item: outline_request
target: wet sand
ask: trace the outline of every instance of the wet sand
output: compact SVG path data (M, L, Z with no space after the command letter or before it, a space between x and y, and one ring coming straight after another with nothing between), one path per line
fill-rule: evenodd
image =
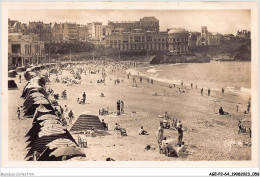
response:
M223 97L220 92L211 91L211 96L207 96L205 91L202 97L200 93L200 89L194 89L186 88L187 93L178 93L178 86L170 88L164 83L154 82L154 84L148 83L144 77L142 83L139 82L139 78L135 75L138 87L132 87L133 83L133 75L128 80L125 69L121 68L115 72L107 71L106 85L97 82L97 80L102 78L101 73L93 74L87 73L82 75L82 83L76 85L70 86L60 83L54 83L51 76L51 83L46 85L47 88L51 87L55 93L60 93L66 88L69 99L57 101L63 108L65 104L73 111L76 118L84 111L90 111L98 116L98 109L109 107L112 114L105 116L99 116L100 120L103 119L108 123L109 129L106 136L88 137L81 136L88 141L88 148L84 148L87 157L80 160L103 161L108 157L112 157L120 161L171 161L186 160L190 161L215 160L251 160L251 147L235 145L230 148L227 144L232 141L241 142L251 142L249 135L238 134L238 120L251 116L251 114L243 115L249 96L245 95L237 95L233 93L225 92ZM18 121L16 114L17 107L22 105L24 100L20 98L24 86L27 82L24 78L20 85L17 75L16 82L20 90L9 90L8 115L9 160L23 161L27 151L25 147L27 146L25 135L31 127L32 119L26 118ZM183 140L187 146L190 155L176 158L168 157L159 153L156 137L156 132L162 119L157 115L163 115L166 110L171 117L181 120L183 125L186 129ZM125 114L116 117L116 104L117 100L123 100L125 104ZM115 123L119 123L122 127L126 128L127 136L121 136L117 132L113 131ZM168 128L164 133L166 137L175 139L176 144L178 139L177 131ZM221 105L224 110L230 113L222 116L214 113L215 98L219 98L220 102L216 102L215 113ZM77 97L82 98L83 92L86 92L86 104L77 104ZM144 129L148 131L149 135L145 136L138 135L139 127L144 125ZM59 77L72 76L68 71L63 71L63 75L59 75ZM118 78L125 81L114 85L114 80ZM238 102L242 103L239 108L239 113L236 112L236 106ZM152 150L145 150L146 145L151 145ZM105 93L105 97L100 97L101 92ZM156 91L159 96L152 96ZM164 89L168 95L164 97ZM77 134L74 134L75 140L77 140Z

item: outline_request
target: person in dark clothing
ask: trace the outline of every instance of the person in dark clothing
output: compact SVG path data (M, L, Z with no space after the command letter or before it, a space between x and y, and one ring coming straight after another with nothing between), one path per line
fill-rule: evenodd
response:
M241 121L239 119L238 128L239 126L238 134L242 133L243 131L242 124L241 126Z
M84 91L83 96L83 103L85 103L86 99L86 95Z
M21 112L18 106L17 113L18 119L20 119L20 112Z
M203 96L203 88L202 86L201 92L201 96Z
M222 88L222 95L224 95L224 88Z
M120 103L121 103L119 99L117 102L117 115L120 115Z
M183 135L182 125L181 123L179 127L178 125L178 144L180 147L182 143Z
M210 96L210 87L208 90L208 96Z
M105 122L104 123L104 119L103 118L101 124L102 122L102 124L105 129L106 131L108 127L107 126Z
M19 76L19 81L21 84L21 73Z
M222 107L220 107L219 112L220 115L224 115L224 112Z

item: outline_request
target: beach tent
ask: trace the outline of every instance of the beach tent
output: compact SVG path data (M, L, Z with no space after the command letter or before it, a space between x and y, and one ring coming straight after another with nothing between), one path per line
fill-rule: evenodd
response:
M55 68L52 68L50 71L50 73L57 74L58 72L59 71Z
M41 103L45 108L53 111L53 107L51 105L48 100L38 100L35 102L25 111L24 116L25 117L32 118L34 114L36 109L40 106Z
M41 99L46 98L42 93L36 92L31 94L30 94L26 97L24 102L23 105L28 105L30 101L31 103L32 101L32 103L38 99Z
M40 105L35 111L34 115L33 116L33 120L34 120L43 115L48 114L54 112L52 110L46 109L41 103Z
M31 134L29 138L28 138L26 142L33 142L38 138L40 138L44 136L49 136L59 134L65 134L67 130L66 129L66 128L59 124L46 124L46 125L37 130L35 133Z
M58 117L57 119L52 119L39 121L36 123L34 123L30 130L29 130L25 136L26 137L31 136L31 135L39 132L41 127L43 127L45 123L46 125L49 124L61 124L59 120L58 121Z
M34 89L41 89L42 87L38 85L32 85L30 84L26 86L23 90L21 97L25 98L27 95L29 91L29 90Z
M44 115L43 115L39 117L35 120L33 121L37 122L41 122L47 120L57 120L60 118L55 115L51 114L46 114Z
M48 94L47 93L42 87L38 86L33 86L26 88L22 94L22 96L21 97L26 99L28 96L29 95L36 92L42 93L43 95L47 97Z
M44 97L36 97L31 99L22 106L24 106L23 110L26 111L36 102L40 100L46 100L48 103L48 99Z
M78 118L71 128L70 131L79 131L90 130L94 127L96 129L101 130L105 130L105 129L100 120L98 116L91 114L88 112L83 112Z
M19 74L15 71L17 70L11 70L8 72L13 72L15 74L13 75L17 75Z
M17 67L16 70L18 72L22 72L26 70L26 67Z
M51 142L46 145L47 147L40 156L37 160L38 161L55 161L58 159L55 156L49 155L53 152L58 148L63 146L76 147L77 145L72 141L68 139L64 138L59 138L61 139L57 139Z
M8 72L8 77L14 78L15 77L16 77L15 73L11 71Z
M29 157L29 156L33 155L34 151L38 151L36 152L41 153L49 146L46 145L53 141L57 139L64 138L68 139L75 143L76 144L77 144L73 137L71 135L67 130L65 134L59 134L48 136L44 136L39 138L34 141L33 141L25 148L31 147L25 158Z
M8 90L13 90L18 89L17 85L14 80L8 80Z

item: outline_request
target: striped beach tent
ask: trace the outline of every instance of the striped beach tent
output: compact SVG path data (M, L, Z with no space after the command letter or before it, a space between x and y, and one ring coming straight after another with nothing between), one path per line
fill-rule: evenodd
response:
M76 147L77 145L72 141L68 139L64 138L59 138L61 139L57 139L53 141L46 145L51 149L57 148L63 146L67 146Z
M100 120L98 116L94 115L89 112L83 112L78 118L71 128L70 131L80 131L91 130L93 128L100 130L105 130L105 129Z
M29 135L29 137L26 142L36 141L34 140L36 139L43 136L48 136L52 134L60 134L62 132L62 133L66 133L67 132L63 132L66 130L66 127L64 127L60 124L44 124L46 125L42 127L38 127L34 132ZM62 131L60 130L64 130Z

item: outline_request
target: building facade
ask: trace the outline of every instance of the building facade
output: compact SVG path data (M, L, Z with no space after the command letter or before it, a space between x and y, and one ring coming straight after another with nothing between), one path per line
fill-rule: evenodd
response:
M54 23L52 27L52 42L54 43L58 43L63 41L63 31L62 24Z
M251 33L251 32L247 30L243 30L239 31L238 29L237 33L237 37L240 39L250 39Z
M87 25L78 25L78 41L87 41L88 39L88 29Z
M168 31L168 46L169 46L168 50L174 55L183 55L188 54L188 44L189 32L184 29L172 29Z
M67 23L62 23L63 39L64 42L78 41L78 27L76 23L71 23L65 22Z
M37 34L24 35L21 33L11 33L9 34L8 35L8 66L21 66L27 64L38 63L42 63L45 59L45 55L44 42L39 40L39 38Z
M52 27L51 29L52 24L50 23L51 24L46 24L42 22L38 21L40 22L29 22L28 29L24 34L28 34L33 33L38 35L39 36L39 40L44 42L48 43L52 42L52 35L51 31Z
M102 41L104 37L103 35L103 31L102 22L91 22L93 23L88 23L87 25L89 32L88 30L89 35L89 39L90 41L94 40L95 41L97 40Z

